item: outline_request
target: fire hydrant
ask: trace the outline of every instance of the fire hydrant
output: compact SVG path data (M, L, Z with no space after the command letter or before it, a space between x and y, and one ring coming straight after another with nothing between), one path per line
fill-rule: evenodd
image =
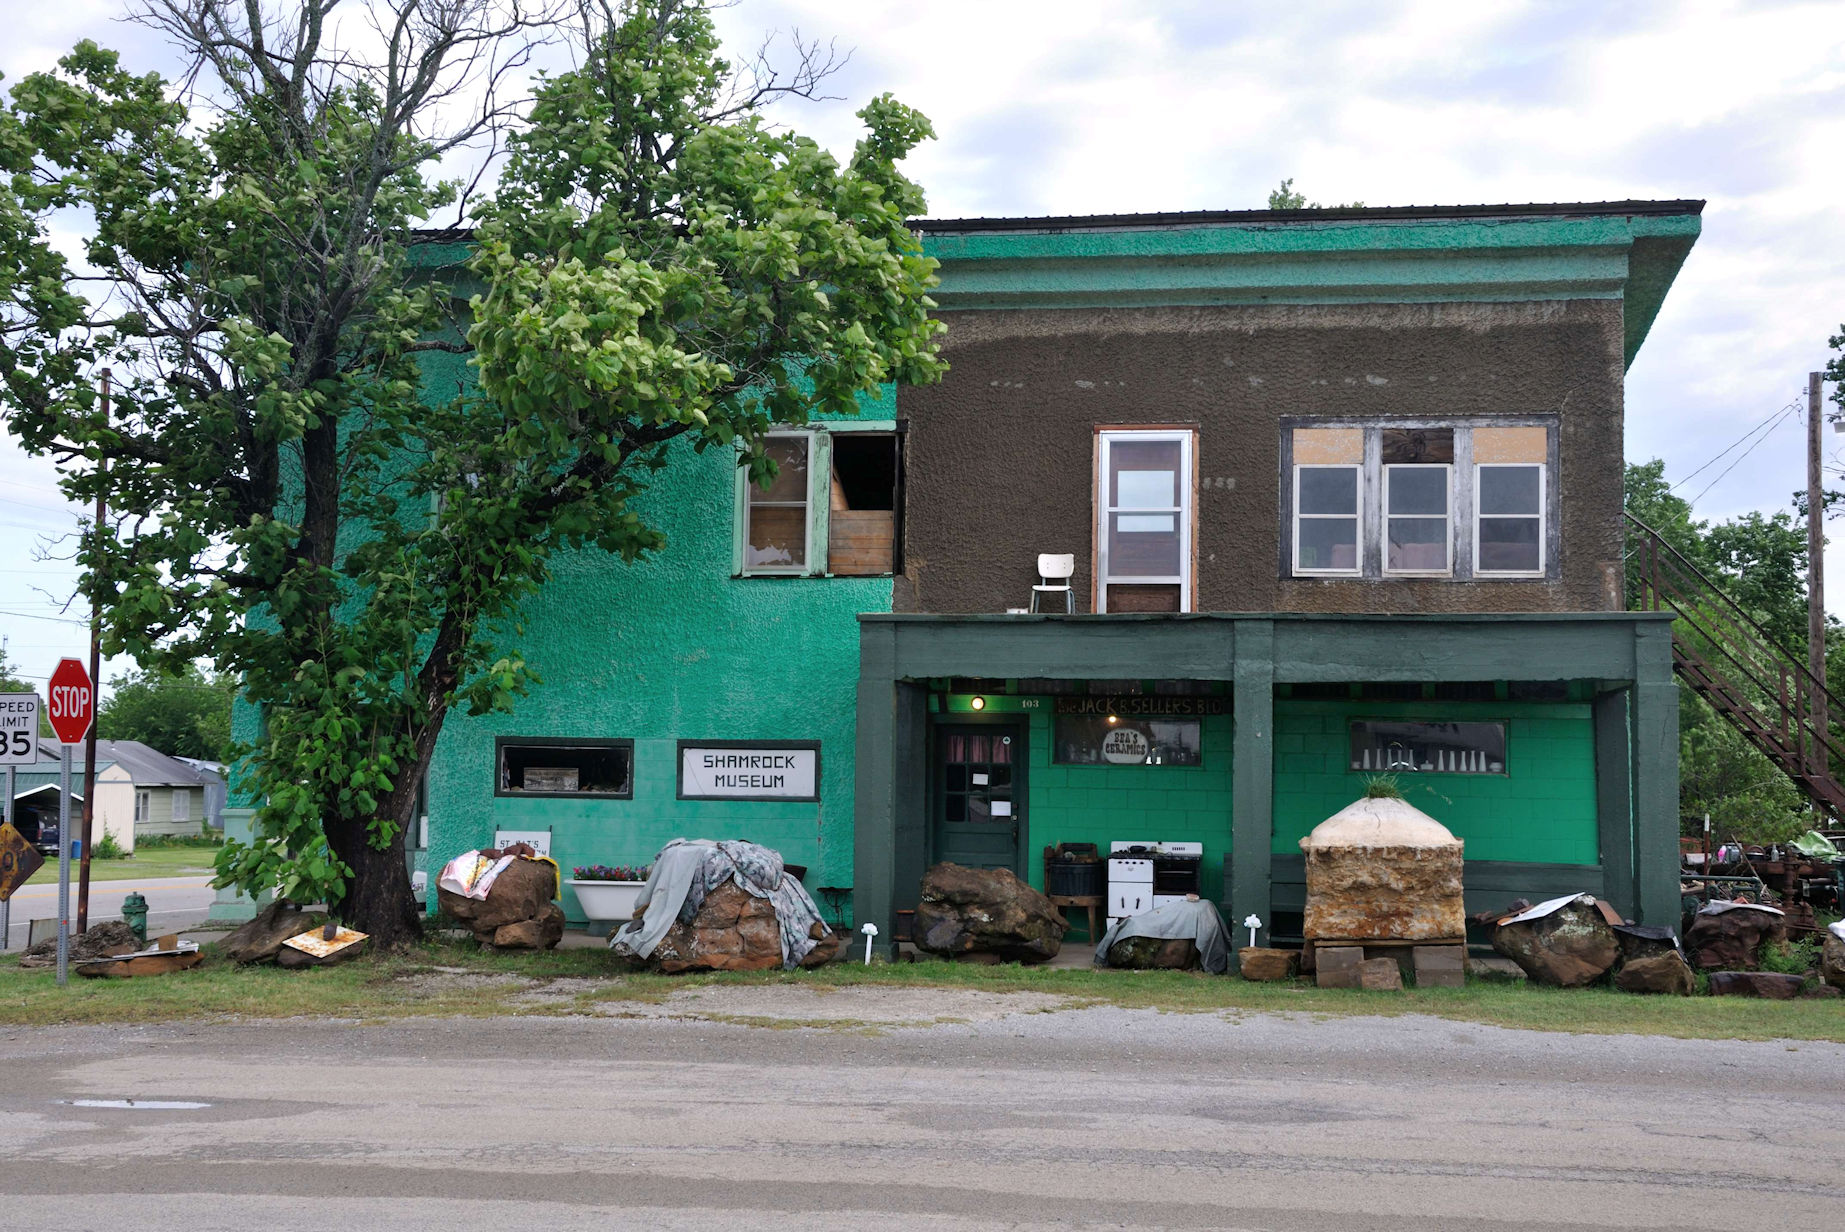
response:
M146 945L148 908L146 900L139 892L135 891L126 896L122 905L122 917L142 945Z

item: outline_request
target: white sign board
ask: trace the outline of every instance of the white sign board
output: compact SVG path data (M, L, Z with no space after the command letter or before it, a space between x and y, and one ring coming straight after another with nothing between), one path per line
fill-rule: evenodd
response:
M1108 731L1103 741L1101 749L1104 759L1111 764L1145 764L1149 755L1149 744L1143 733L1136 729L1124 727L1118 727Z
M778 745L768 744L680 744L679 799L767 799L817 801L819 748L817 743Z
M495 830L494 849L503 849L516 843L524 843L530 845L540 856L549 857L551 853L552 831L548 829L543 831Z
M14 765L31 764L38 760L39 709L40 699L36 692L0 693L0 765Z

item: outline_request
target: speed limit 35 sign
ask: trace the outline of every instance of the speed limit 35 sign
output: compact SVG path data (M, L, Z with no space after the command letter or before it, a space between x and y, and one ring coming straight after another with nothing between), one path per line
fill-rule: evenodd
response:
M30 764L38 760L37 742L40 698L35 692L27 693L0 693L0 766Z

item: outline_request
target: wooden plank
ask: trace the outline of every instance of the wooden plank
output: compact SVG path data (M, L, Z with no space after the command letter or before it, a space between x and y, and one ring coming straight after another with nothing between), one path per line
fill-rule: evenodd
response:
M867 576L885 574L892 572L894 557L894 512L889 510L832 510L830 516L828 547L828 572L842 576Z

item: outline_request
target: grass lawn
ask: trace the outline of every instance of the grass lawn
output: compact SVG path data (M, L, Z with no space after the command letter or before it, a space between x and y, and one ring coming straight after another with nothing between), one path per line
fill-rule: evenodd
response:
M170 976L126 981L78 979L60 991L50 970L22 971L13 957L0 958L0 1023L15 1025L144 1023L185 1019L340 1018L377 1022L412 1017L550 1016L620 1012L620 1003L659 1002L678 989L715 984L795 984L828 991L868 985L1034 992L1067 998L1069 1005L1106 1004L1191 1013L1285 1012L1312 1016L1425 1014L1460 1021L1534 1030L1647 1034L1687 1038L1845 1041L1845 1003L1835 1000L1779 1002L1710 997L1672 998L1632 996L1607 989L1559 990L1480 982L1458 989L1408 990L1398 994L1319 989L1300 982L1269 984L1175 972L1120 972L928 963L885 965L835 964L813 972L672 976L625 973L602 949L511 955L488 954L470 943L432 941L401 954L298 973L273 967L237 968L211 952L199 969ZM539 999L529 996L558 980L570 981ZM851 1026L849 1002L841 1001L839 1026Z
M215 847L175 847L144 848L131 856L116 860L91 859L91 882L203 875L211 873L217 851ZM46 864L28 880L27 884L55 884L58 877L57 859L48 859ZM78 878L78 866L73 862L71 876L74 885Z

